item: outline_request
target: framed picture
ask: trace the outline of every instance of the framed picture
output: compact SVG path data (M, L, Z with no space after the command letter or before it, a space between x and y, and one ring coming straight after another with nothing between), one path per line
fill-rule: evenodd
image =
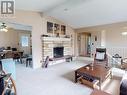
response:
M54 26L54 34L58 34L60 31L60 25L55 23Z
M65 25L61 25L61 33L60 34L62 35L66 35L66 26Z
M47 22L47 33L53 33L53 23L51 22Z

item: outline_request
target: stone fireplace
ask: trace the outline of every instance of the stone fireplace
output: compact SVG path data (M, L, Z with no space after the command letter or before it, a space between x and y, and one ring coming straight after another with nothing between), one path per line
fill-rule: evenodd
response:
M62 57L68 55L72 55L72 45L71 38L66 38L52 37L42 37L42 42L43 56L43 61L45 61L45 59L48 55L50 58L57 58Z

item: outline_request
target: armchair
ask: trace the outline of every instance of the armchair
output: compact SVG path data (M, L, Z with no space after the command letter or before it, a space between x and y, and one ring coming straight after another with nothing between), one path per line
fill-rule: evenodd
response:
M123 58L122 60L121 58L121 68L123 69L127 69L127 58Z
M94 58L94 64L96 65L100 64L98 65L102 65L107 66L108 64L108 58L106 52L106 48L96 48L96 52Z

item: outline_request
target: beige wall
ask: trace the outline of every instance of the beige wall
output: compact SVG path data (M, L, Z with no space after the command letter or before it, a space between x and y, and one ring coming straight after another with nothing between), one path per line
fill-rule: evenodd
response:
M76 31L77 33L82 32L90 32L92 35L92 41L94 44L94 46L92 46L92 51L94 52L96 47L101 47L102 40L104 44L105 42L105 47L108 48L109 53L113 54L112 55L116 53L118 53L122 55L123 56L127 56L127 52L126 54L123 54L123 50L125 53L125 48L127 48L127 43L126 45L127 40L127 36L122 36L121 33L127 31L127 22L123 22L119 23L116 23L104 25L97 26L84 28L76 29ZM94 39L95 35L96 35L98 39L95 43ZM102 31L105 31L104 35L103 33L102 35ZM115 49L113 53L112 50L114 49Z
M5 47L5 48L9 46L13 48L18 48L18 32L14 31L13 29L9 29L9 31L7 32L0 32L0 47Z
M42 66L42 50L41 35L45 33L46 33L46 24L45 24L48 18L50 20L54 20L54 19L47 16L44 16L44 15L37 12L27 11L16 10L15 15L15 17L14 18L2 19L0 20L7 21L20 24L32 26L32 48L33 64L33 68L38 68ZM72 31L74 30L70 28L67 28L69 32Z
M127 36L123 36L121 33L125 31L120 28L114 28L110 30L107 30L106 33L106 47L127 47Z

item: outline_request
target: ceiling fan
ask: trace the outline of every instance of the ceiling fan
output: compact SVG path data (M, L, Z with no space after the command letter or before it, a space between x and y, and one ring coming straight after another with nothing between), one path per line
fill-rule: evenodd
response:
M0 26L0 32L7 32L8 31L7 27L5 23L2 23Z

